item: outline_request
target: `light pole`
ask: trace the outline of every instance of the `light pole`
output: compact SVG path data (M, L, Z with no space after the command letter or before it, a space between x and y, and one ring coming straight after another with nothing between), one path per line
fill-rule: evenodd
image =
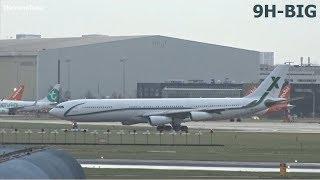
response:
M126 81L125 83L126 78L125 75L126 77L125 70L125 65L128 59L126 58L121 58L120 61L122 64L122 95L124 99L126 96L126 87L125 89Z
M70 78L71 74L70 76L71 66L71 61L72 60L68 59L64 61L67 63L67 71L68 85L68 91L70 91Z
M71 84L70 86L71 82L71 62L73 62L69 59L67 59L63 61L67 64L67 89L66 93L67 92L65 96L69 99L71 98Z

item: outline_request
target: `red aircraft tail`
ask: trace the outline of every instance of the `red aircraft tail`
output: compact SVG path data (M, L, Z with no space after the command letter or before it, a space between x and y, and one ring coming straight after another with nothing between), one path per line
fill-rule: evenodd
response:
M281 111L284 111L285 117L286 117L284 121L285 122L289 122L291 121L290 110L293 107L289 104L290 100L291 87L290 85L286 85L281 91L280 95L278 96L281 98L285 98L286 100L287 101L275 105L270 107L266 113L269 114Z
M289 84L287 85L282 89L279 97L281 98L285 98L288 102L289 100L291 91L291 87Z
M21 100L23 95L24 89L24 85L20 85L11 95L12 96L8 97L8 100Z
M257 89L257 85L253 84L250 85L246 88L244 92L244 96L246 96L250 94L256 90Z

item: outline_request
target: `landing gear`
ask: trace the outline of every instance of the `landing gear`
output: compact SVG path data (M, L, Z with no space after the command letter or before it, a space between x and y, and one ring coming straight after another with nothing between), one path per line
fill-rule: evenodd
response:
M173 130L177 132L180 131L188 132L188 127L187 126L183 126L179 125L180 126L173 126Z
M171 126L163 125L161 126L157 126L157 131L171 131L172 129L172 127Z
M78 130L79 128L78 124L76 123L78 122L73 121L72 124L72 130Z
M8 115L15 115L16 113L17 112L13 109L9 109Z
M183 121L176 119L176 121L173 121L171 124L172 127L174 131L178 132L181 131L188 132L188 127L186 126L181 125L181 124Z
M186 126L181 126L180 130L181 128L181 131L183 131L187 133L188 131L188 127Z
M165 125L161 126L157 126L157 131L169 131L173 130L177 132L180 131L188 132L188 127L186 126L176 125L174 126Z
M172 126L173 130L176 131L176 132L181 130L181 126L179 125L180 126L175 125L177 126Z
M234 118L230 119L230 122L241 122L242 121L241 118Z

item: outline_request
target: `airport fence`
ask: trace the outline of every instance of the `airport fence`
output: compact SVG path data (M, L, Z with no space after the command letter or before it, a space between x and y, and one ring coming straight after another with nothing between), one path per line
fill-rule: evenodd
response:
M104 130L90 130L85 129L81 130L57 129L0 129L1 144L48 144L69 145L86 145L84 144L93 145L155 145L172 146L222 146L224 145L214 143L214 130L186 132L178 132L170 131L160 132L145 130L112 130L108 129Z

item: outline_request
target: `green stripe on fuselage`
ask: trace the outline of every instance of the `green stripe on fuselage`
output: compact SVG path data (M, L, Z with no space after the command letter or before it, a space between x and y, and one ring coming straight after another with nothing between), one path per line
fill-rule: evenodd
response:
M261 103L267 96L269 93L270 92L265 92L261 97L257 103L255 104L257 105Z

